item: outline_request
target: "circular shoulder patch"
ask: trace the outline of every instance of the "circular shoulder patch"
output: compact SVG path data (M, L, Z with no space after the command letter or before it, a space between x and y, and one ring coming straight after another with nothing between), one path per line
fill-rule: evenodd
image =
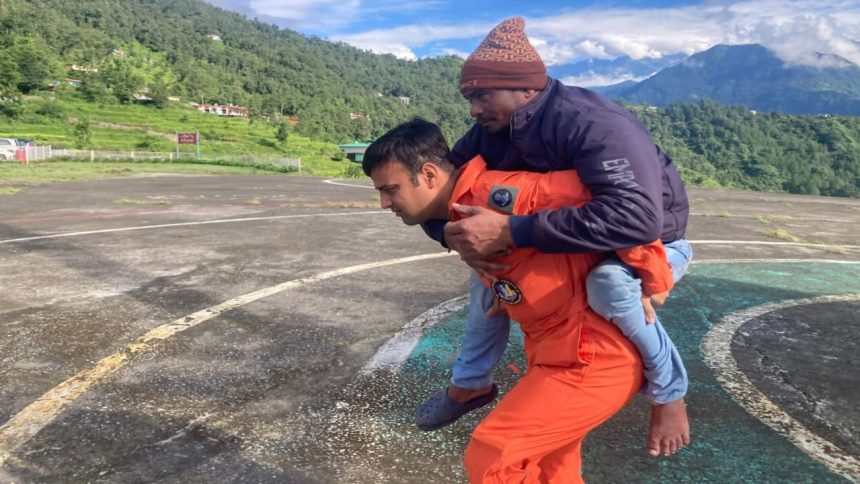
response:
M502 301L512 305L520 303L522 300L522 294L518 286L509 280L503 279L498 279L492 283L492 289L495 295Z
M491 196L493 202L497 207L504 208L510 205L513 200L513 196L510 190L503 188L499 188L494 191Z

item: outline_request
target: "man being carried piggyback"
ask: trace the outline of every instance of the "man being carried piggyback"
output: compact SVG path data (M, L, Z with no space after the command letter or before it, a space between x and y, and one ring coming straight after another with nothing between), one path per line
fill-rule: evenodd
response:
M532 248L541 253L586 254L608 252L661 240L676 283L685 273L693 252L684 237L689 209L685 190L673 161L658 148L642 124L628 111L588 90L565 85L547 76L544 64L526 37L522 18L505 20L493 29L462 66L459 86L477 123L452 147L449 160L458 168L479 154L491 170L546 172L574 169L592 198L581 206L562 206L529 214L511 214L479 207L455 207L466 217L458 221L428 221L422 225L426 232L460 254L463 260L478 271L493 268L497 257L512 248ZM646 383L643 392L652 403L652 415L646 447L650 456L671 455L689 441L689 428L683 399L687 390L687 376L679 355L653 311L663 302L661 296L646 291L634 269L617 257L608 257L589 273L587 283L589 307L619 327L638 348L650 348L654 351L643 355ZM495 297L473 271L466 330L449 386L435 394L417 411L416 424L424 430L433 430L456 421L461 415L494 401L497 391L491 376L507 345L509 320L506 314L487 315Z

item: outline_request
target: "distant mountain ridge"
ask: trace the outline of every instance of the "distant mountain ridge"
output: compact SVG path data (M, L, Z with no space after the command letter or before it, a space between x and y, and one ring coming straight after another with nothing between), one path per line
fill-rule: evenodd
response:
M678 64L664 69L645 80L634 84L627 83L595 89L608 97L629 102L664 106L674 103L709 99L728 105L741 105L760 111L774 111L792 114L860 115L860 67L840 57L822 54L819 60L828 60L827 64L837 66L820 68L789 64L779 58L770 50L759 44L733 46L719 45L690 57Z

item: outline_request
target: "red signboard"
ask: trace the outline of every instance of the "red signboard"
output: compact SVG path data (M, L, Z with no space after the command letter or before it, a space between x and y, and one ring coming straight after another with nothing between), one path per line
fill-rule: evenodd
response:
M197 144L197 137L196 133L178 133L178 144Z

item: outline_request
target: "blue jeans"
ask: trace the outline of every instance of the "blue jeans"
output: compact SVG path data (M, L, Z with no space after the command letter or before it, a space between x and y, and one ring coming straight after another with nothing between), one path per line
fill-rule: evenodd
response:
M645 369L646 384L643 391L648 399L655 403L668 403L684 396L688 385L687 375L679 354L659 321L647 325L641 303L641 284L634 271L615 257L610 257L592 270L587 279L589 305L597 313L616 324L640 351ZM493 293L473 271L470 283L470 303L461 351L453 365L451 383L461 388L476 389L488 386L492 381L492 370L500 360L507 344L510 328L510 319L504 314L489 318L484 314L493 302ZM692 258L692 249L686 240L681 239L664 245L675 282L683 277Z

